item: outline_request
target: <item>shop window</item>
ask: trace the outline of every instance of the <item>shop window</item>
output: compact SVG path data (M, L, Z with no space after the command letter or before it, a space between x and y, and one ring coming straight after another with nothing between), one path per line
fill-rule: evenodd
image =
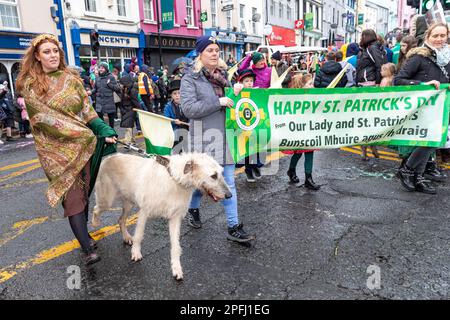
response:
M20 23L18 14L17 1L18 0L0 0L0 27L4 28L19 29L20 29Z
M155 21L154 12L154 5L153 0L144 0L144 16L145 20L154 21Z
M96 1L97 0L84 0L85 4L85 10L88 12L92 12L96 13L97 12Z
M118 15L122 17L126 17L126 0L117 0Z

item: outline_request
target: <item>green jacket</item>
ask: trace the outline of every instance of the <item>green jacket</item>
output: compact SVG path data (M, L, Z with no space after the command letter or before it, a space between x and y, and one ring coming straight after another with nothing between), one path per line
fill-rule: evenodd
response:
M91 175L89 196L94 189L95 184L101 162L103 157L118 152L115 144L106 143L105 138L110 137L118 136L115 130L109 126L102 120L99 118L97 118L89 122L88 126L94 133L97 137L97 142L95 151L91 159L90 171Z

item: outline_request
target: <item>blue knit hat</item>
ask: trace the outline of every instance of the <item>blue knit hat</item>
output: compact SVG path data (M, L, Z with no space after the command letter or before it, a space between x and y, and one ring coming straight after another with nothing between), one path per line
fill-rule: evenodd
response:
M360 49L359 50L359 45L356 43L350 43L347 47L346 56L348 57L353 56L358 54Z
M212 36L200 36L196 41L196 50L198 54L202 53L210 44L217 44L220 48L220 44L218 43L218 39Z

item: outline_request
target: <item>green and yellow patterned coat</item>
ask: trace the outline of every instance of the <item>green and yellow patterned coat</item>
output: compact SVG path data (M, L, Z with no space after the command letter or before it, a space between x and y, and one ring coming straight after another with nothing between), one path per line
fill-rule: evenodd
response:
M92 157L90 190L92 192L102 157L116 151L115 145L105 143L105 137L117 136L116 132L101 120L89 102L88 96L79 78L68 71L57 71L49 74L49 90L44 96L38 96L27 81L21 93L23 95L29 116L36 149L42 167L49 181L49 187L46 193L47 200L52 207L56 206L73 184L79 178L79 174L86 164Z

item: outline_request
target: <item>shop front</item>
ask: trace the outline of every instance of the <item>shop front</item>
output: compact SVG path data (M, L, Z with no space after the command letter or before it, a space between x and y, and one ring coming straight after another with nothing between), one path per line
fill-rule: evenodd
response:
M262 37L254 36L246 36L244 40L245 42L245 52L251 51L255 51L258 47L258 46L263 44L263 39Z
M221 58L226 61L230 55L238 61L244 56L245 52L245 47L244 49L245 41L245 34L241 33L234 32L230 32L217 29L209 29L205 29L205 35L209 35L217 38L221 46Z
M100 60L109 64L111 71L113 67L119 67L122 71L124 65L130 62L133 57L137 57L138 61L138 64L142 64L145 44L145 37L142 31L140 34L114 32L102 30L98 30L100 47L99 54ZM83 29L73 28L71 29L72 43L74 48L75 64L82 67L83 69L88 70L91 65L91 60L99 58L96 54L92 52L90 42L90 29Z
M267 37L267 38L269 45L283 45L287 47L296 45L295 37L295 30L281 27L273 25L272 27L272 31Z
M163 66L168 64L170 73L176 66L172 64L175 59L186 56L190 52L195 49L196 37L187 37L175 36L161 35L159 39L157 34L146 35L146 47L144 51L144 63L159 70L161 60ZM161 59L160 58L160 46L161 48Z
M0 31L0 83L8 82L8 86L14 93L15 81L18 75L21 60L27 48L31 45L31 41L37 34L32 33Z

